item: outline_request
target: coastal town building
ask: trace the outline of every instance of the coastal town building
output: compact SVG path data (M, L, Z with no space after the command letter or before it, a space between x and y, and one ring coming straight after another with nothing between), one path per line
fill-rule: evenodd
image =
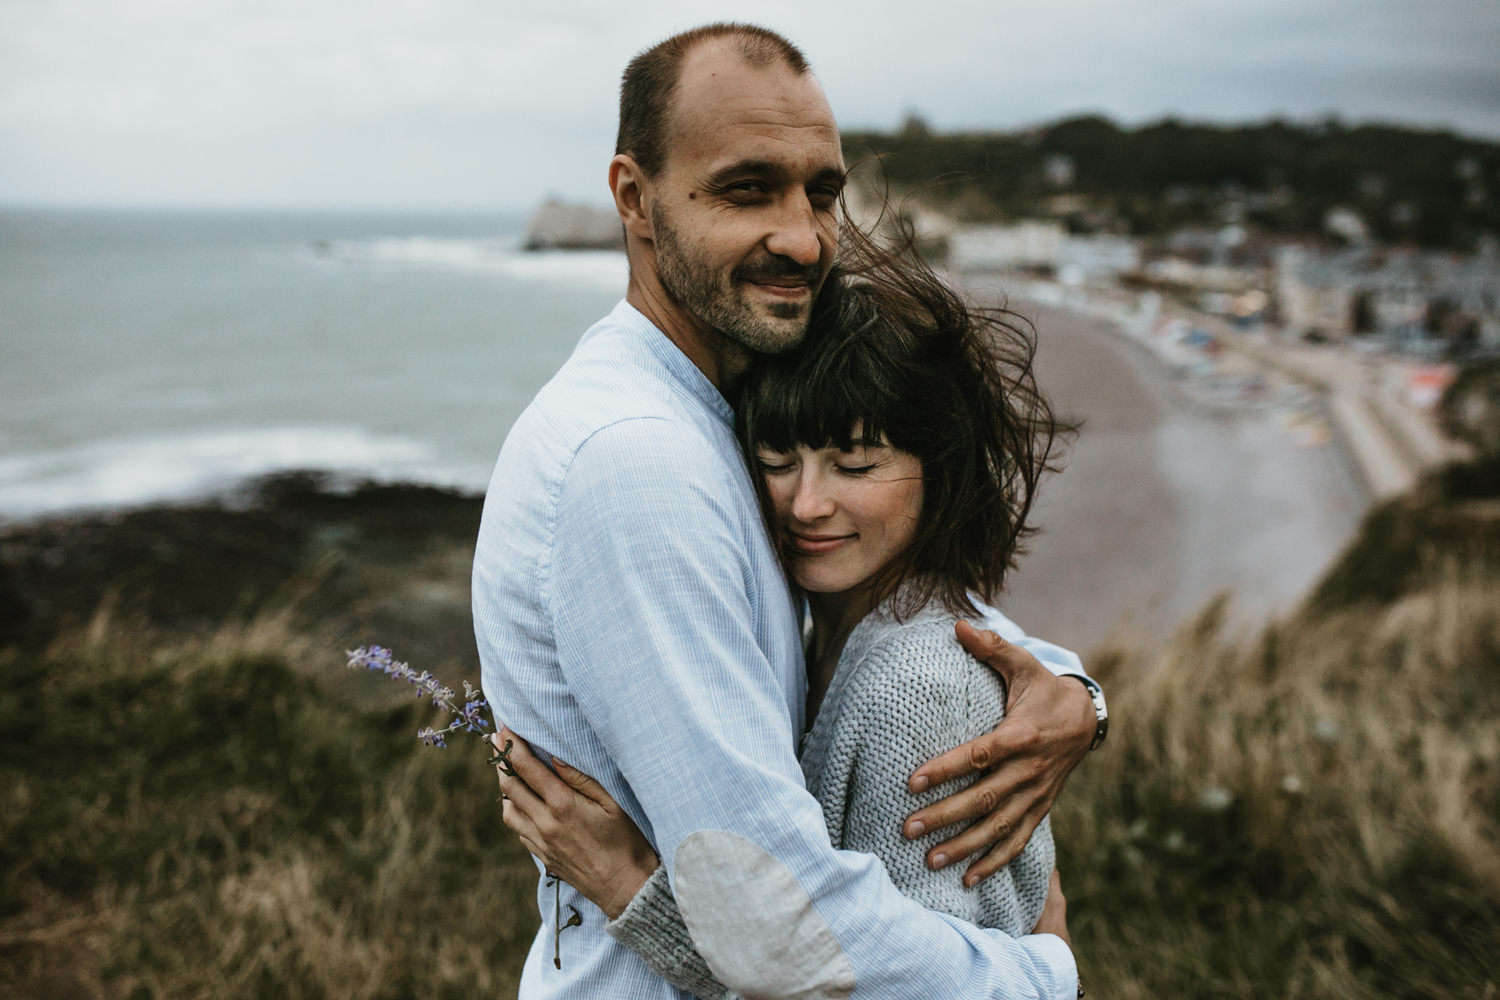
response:
M1139 267L1141 258L1139 244L1129 237L1106 234L1079 235L1069 234L1061 223L1049 220L1025 220L1011 226L956 226L948 236L948 265L957 269L1001 271L1013 269L1049 273L1070 286L1100 280L1112 280Z
M1272 272L1272 289L1282 326L1288 337L1343 340L1358 336L1378 338L1389 347L1419 354L1500 353L1500 259L1492 254L1467 255L1362 246L1329 253L1300 245L1286 245L1277 251Z

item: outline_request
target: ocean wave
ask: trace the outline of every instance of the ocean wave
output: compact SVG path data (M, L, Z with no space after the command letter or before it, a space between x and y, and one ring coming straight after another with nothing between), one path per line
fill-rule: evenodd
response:
M354 240L337 240L312 244L312 253L319 259L346 264L396 265L497 273L519 280L580 285L608 290L623 290L628 279L628 264L624 254L616 251L520 251L512 240L488 238L454 238L423 236L410 236Z
M0 522L56 514L129 508L160 502L180 502L228 494L245 481L265 474L295 470L315 470L351 480L408 481L482 490L489 470L443 462L427 444L407 438L377 435L359 429L339 427L285 427L103 442L31 454L0 456Z

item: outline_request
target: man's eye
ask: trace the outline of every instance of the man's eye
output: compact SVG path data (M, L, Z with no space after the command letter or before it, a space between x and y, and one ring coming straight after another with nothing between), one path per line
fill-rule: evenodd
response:
M809 201L816 209L824 211L831 210L838 204L839 191L835 189L821 189L808 192Z

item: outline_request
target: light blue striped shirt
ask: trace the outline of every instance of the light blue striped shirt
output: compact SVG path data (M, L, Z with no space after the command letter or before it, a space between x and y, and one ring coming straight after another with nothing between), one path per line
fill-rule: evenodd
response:
M485 691L498 719L535 746L595 776L646 834L662 859L699 949L721 979L745 996L782 995L882 997L1073 997L1077 978L1072 956L1058 938L1044 934L1013 939L922 908L899 894L875 857L832 849L818 802L806 791L795 750L803 729L806 686L796 609L762 522L752 484L732 432L732 409L704 374L639 312L623 301L582 338L575 352L516 422L502 449L486 498L473 573L473 609ZM543 923L526 961L520 997L678 998L680 994L604 931L605 915L564 884L562 914L576 906L584 923L561 932L561 970L553 968L553 891L537 882ZM705 864L703 849L727 843L744 865ZM1046 646L1052 668L1077 669L1072 655ZM722 934L722 914L732 914L734 934ZM723 912L706 912L705 897Z

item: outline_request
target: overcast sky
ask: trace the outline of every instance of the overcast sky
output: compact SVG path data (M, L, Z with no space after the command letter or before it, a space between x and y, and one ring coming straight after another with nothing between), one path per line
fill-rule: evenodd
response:
M634 52L679 29L715 19L748 18L784 32L806 51L843 127L891 128L915 111L939 129L1012 128L1094 110L1131 125L1168 115L1225 122L1338 113L1348 120L1382 119L1500 138L1500 0L1017 0L910 0L849 4L770 0L749 4L686 0L630 4L611 0L0 0L0 203L527 209L549 194L604 204L619 72Z

